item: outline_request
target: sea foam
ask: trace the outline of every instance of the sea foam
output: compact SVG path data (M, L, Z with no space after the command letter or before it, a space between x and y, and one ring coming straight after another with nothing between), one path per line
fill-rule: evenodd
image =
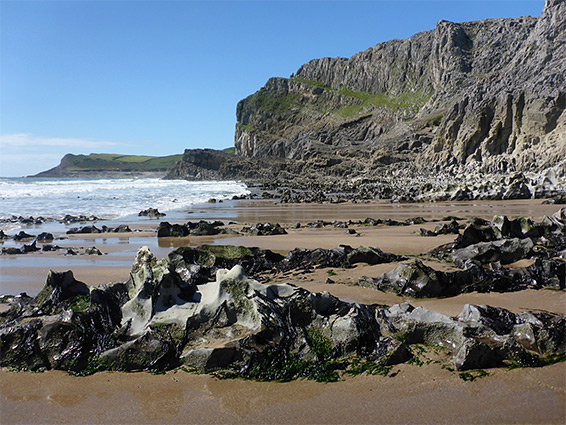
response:
M135 214L144 209L151 207L164 211L179 210L195 204L204 203L210 198L223 199L231 198L235 195L240 195L250 193L243 183L231 181L215 181L193 182L181 180L163 180L155 178L85 179L30 178L0 178L0 218L8 218L13 215L22 216L38 216L58 218L67 215L94 215L101 218L112 219Z

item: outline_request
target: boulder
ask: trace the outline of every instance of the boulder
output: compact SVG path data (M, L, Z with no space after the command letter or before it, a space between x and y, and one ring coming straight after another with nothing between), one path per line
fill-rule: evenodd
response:
M361 279L360 284L387 292L393 292L400 295L419 297L430 297L445 296L448 294L446 282L442 273L436 271L419 261L408 264L400 264L397 268L374 279L365 277Z
M482 264L487 264L497 262L504 264L510 264L522 259L529 258L534 245L530 238L522 239L515 238L509 239L498 240L491 242L481 242L470 245L464 248L454 250L451 254L452 261L459 267L463 267L466 262L472 260L476 261Z

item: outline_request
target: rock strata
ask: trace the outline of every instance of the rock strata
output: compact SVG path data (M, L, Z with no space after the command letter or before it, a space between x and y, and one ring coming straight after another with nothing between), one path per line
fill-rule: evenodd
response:
M566 193L566 67L565 29L566 5L565 0L546 0L540 17L520 17L459 23L440 21L433 30L416 34L408 39L387 41L347 58L320 58L306 63L288 78L272 78L258 91L239 102L236 109L235 155L209 150L186 150L182 160L168 173L167 178L205 179L240 179L250 182L262 182L270 197L277 196L283 202L343 202L349 200L383 199L406 201L548 198L562 199Z

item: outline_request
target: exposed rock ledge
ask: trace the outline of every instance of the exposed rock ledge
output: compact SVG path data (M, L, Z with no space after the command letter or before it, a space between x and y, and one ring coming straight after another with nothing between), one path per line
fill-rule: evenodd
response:
M433 346L445 353L447 362L459 370L494 367L506 364L535 366L562 359L566 348L566 320L564 316L538 311L515 314L504 309L485 306L466 305L459 316L451 317L405 304L384 308L341 301L327 293L312 293L289 284L262 284L248 277L240 265L217 271L215 281L198 284L191 277L201 266L174 251L168 260L155 258L146 247L139 249L128 281L90 288L74 279L72 272L50 273L45 287L35 299L19 298L13 302L11 309L0 316L0 366L27 369L60 369L84 374L104 370L166 370L184 365L205 372L228 368L231 375L284 380L303 377L325 380L338 379L338 370L354 373L366 370L377 371L419 356L414 344Z

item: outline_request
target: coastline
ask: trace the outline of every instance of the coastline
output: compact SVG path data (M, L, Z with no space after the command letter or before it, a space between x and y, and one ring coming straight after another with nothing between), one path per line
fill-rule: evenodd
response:
M561 363L542 368L489 370L492 376L468 382L434 364L419 366L403 364L394 367L398 373L391 377L364 375L329 384L301 380L285 383L221 380L210 375L196 375L174 370L161 376L144 373L100 373L80 379L56 370L37 374L0 371L0 423L163 423L164 417L168 423L470 423L563 423L566 418L566 367ZM2 288L27 282L38 291L43 287L48 269L73 270L76 278L90 285L126 280L137 248L146 244L160 259L177 246L198 246L204 244L232 244L261 247L284 253L295 248L334 248L340 244L374 246L388 252L403 254L421 253L453 240L455 235L421 237L419 228L434 228L436 222L400 227L375 227L353 226L360 236L349 235L340 227L311 228L303 226L317 220L363 220L367 217L402 220L421 216L429 220L438 220L451 215L467 218L474 216L490 219L495 215L504 214L510 217L529 216L538 221L559 209L558 205L545 205L537 199L498 202L478 201L414 204L394 204L382 202L331 204L279 204L271 200L242 200L200 205L164 218L177 223L206 219L238 222L228 226L239 231L242 226L266 221L277 222L286 227L288 234L275 236L224 235L158 239L154 232L161 219L135 219L131 226L145 231L126 234L63 235L69 239L53 241L62 246L98 246L105 256L64 256L60 253L37 253L1 257L14 265L1 266ZM352 269L335 269L334 284L326 284L327 270L276 276L274 283L292 283L313 292L326 291L344 300L388 305L407 302L449 315L457 315L466 303L500 306L515 312L537 309L566 314L566 291L534 290L506 293L471 293L443 299L413 299L350 285L361 275L375 276L393 269L398 262L376 266L358 265ZM62 259L65 263L54 268L52 263ZM299 229L293 228L298 221L303 225Z

